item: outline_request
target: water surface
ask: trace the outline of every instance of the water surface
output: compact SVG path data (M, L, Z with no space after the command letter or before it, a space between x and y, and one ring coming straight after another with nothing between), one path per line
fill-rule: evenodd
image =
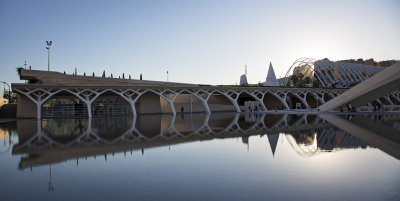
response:
M136 117L117 117L86 119L45 119L41 121L26 119L1 125L0 155L2 200L400 200L400 116L391 114L376 116L345 116L293 114L244 114L218 113L210 115L203 114L167 115L144 115Z

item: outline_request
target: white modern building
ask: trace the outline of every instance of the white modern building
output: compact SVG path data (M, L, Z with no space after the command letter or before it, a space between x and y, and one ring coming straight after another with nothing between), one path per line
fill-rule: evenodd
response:
M335 62L327 60L319 60L314 62L314 75L319 81L322 87L349 88L365 80L386 69L386 67L374 66L370 65L358 64L342 62Z

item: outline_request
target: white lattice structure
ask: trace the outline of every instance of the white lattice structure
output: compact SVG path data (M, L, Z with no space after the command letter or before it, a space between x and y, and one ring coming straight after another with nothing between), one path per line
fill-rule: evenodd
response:
M212 96L219 95L229 101L235 112L244 112L243 105L239 105L239 99L245 96L249 99L258 102L260 106L259 111L264 112L271 108L267 103L272 99L282 105L280 109L288 110L295 108L290 104L291 99L296 99L297 102L302 102L302 109L315 108L319 105L324 103L329 99L335 97L343 92L343 90L333 89L328 90L307 88L302 89L288 88L280 88L244 87L212 87L172 88L168 89L157 87L153 87L149 86L145 88L139 87L122 87L74 86L64 86L61 88L53 86L37 85L13 84L13 90L19 94L26 97L36 105L36 117L41 120L41 106L50 99L60 93L68 93L80 99L86 106L88 112L87 116L92 118L92 103L100 96L105 93L110 92L124 99L131 105L133 116L137 115L135 104L143 95L149 93L156 94L168 103L170 113L175 115L177 112L174 106L174 103L177 97L182 94L188 94L200 101L204 108L204 112L208 114L212 112L209 105L209 100Z
M357 84L369 78L387 68L385 67L381 67L359 64L348 63L342 62L334 62L327 60L319 60L314 62L314 71L315 75L319 80L323 87L329 87L344 88L348 88Z
M13 90L20 95L27 97L36 107L36 115L37 119L41 119L41 106L50 99L60 93L67 93L72 95L81 100L86 105L88 118L92 118L92 104L100 95L110 92L127 101L131 106L133 117L139 113L136 110L135 105L142 96L149 93L158 95L162 100L166 101L169 108L167 113L175 115L177 112L174 105L176 98L180 95L190 95L198 100L203 106L203 112L209 114L212 112L209 101L211 97L218 95L228 101L235 112L242 112L246 110L239 103L239 99L244 98L258 102L261 107L257 109L260 112L265 112L272 109L285 110L296 109L295 103L301 103L301 109L307 109L316 108L333 98L343 93L343 89L300 88L288 88L240 87L200 87L182 88L172 87L168 89L154 86L139 87L131 87L119 86L111 87L89 86L66 86L60 87L56 86L42 85L13 84ZM400 102L399 92L396 91L376 100L387 108L393 110L397 110Z

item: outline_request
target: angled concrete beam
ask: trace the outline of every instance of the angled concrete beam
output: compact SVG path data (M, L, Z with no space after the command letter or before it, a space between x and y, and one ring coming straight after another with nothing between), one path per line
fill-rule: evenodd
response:
M319 116L324 119L333 125L347 132L361 140L362 140L372 147L376 147L390 155L400 160L400 137L396 131L380 122L376 123L369 119L365 118L355 117L355 120L350 121L335 115L329 114L323 114Z
M366 104L371 101L384 96L392 91L400 89L400 61L370 78L364 81L350 89L346 91L342 94L324 104L319 107L319 110L324 112L327 111L331 111L337 108L345 105L349 103L353 106L358 107Z

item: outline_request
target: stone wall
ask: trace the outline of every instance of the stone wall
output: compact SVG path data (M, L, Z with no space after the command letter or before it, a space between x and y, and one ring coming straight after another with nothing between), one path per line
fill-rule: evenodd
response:
M37 111L36 104L24 95L19 94L18 96L18 100L17 111L16 117L29 117L36 118L37 116Z

